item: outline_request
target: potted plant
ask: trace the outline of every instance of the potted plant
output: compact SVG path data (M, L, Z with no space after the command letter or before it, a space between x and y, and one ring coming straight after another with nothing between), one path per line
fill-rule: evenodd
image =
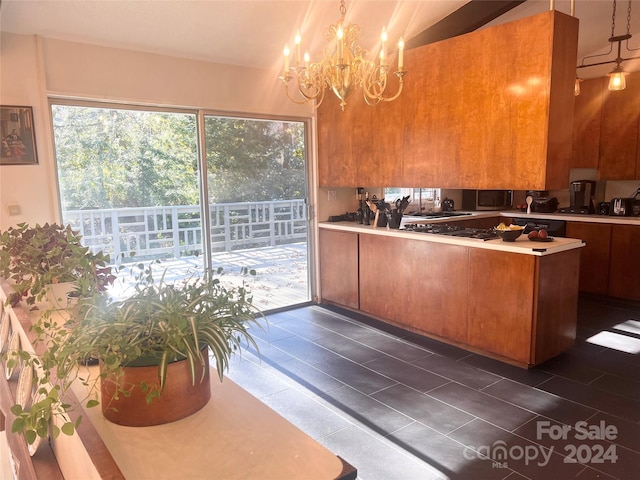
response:
M31 226L24 222L8 229L0 234L0 276L12 282L16 293L9 300L14 305L24 299L28 305L35 306L36 302L43 300L52 285L83 281L76 286L82 286L82 294L91 294L94 289L103 289L116 278L111 274L110 257L100 252L94 254L81 243L81 235L69 226L63 226L55 223ZM56 295L55 300L59 300Z
M203 382L208 381L209 353L214 358L218 377L222 381L232 355L244 348L257 345L250 332L252 326L260 326L260 313L252 304L252 297L244 282L239 286L231 287L223 285L220 275L223 270L207 271L203 276L194 276L180 283L170 284L161 279L155 283L150 266L139 279L132 296L114 302L103 293L81 298L71 311L70 320L64 325L57 325L48 314L43 315L35 328L39 340L46 345L46 352L38 358L21 351L14 356L35 367L39 400L27 408L15 404L12 411L16 417L11 431L25 433L29 443L47 435L51 418L61 414L65 419L61 431L71 435L77 426L66 417L69 406L63 401L64 393L74 381L82 381L91 393L81 402L90 408L101 403L104 416L117 423L134 425L123 412L133 395L142 395L144 401L137 400L135 417L146 416L145 409L154 409L154 405L162 405L163 397L172 386L171 367L181 361L188 374L188 382L202 398L202 406L209 400L210 386L202 387ZM154 373L152 378L134 383L126 370L140 362ZM100 372L89 379L81 365L91 356L100 359ZM160 423L177 419L165 417ZM243 273L256 274L245 269ZM54 436L60 432L54 427ZM99 401L98 390L103 395Z

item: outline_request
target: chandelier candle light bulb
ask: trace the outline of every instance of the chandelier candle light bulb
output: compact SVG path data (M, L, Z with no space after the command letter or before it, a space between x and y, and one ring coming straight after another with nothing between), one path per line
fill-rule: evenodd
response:
M382 101L392 101L399 97L403 88L403 79L406 72L403 67L403 58L404 42L401 37L398 46L398 69L394 72L389 69L387 48L388 36L385 26L382 30L379 62L368 58L368 52L355 43L362 37L362 29L357 24L345 24L346 9L344 0L340 4L341 19L326 29L324 37L329 43L324 52L324 58L317 63L311 62L308 53L303 54L304 63L301 63L301 47L302 39L299 29L295 36L295 67L291 67L289 56L291 52L285 44L284 52L284 72L279 78L285 83L285 92L290 100L298 104L308 104L317 109L322 102L327 88L340 99L340 107L344 111L349 95L362 86L364 100L369 105L375 105ZM397 80L396 92L392 95L386 95L389 80L394 76ZM290 92L290 84L293 80L293 87Z
M300 66L301 55L300 57L301 41L301 36L299 31L298 31L295 36L294 43L295 41L296 51L296 66Z
M290 51L288 45L285 45L283 50L284 60L284 74L287 75L289 74L289 59Z
M385 27L383 27L381 35L381 43L380 60L380 64L385 66L386 62L386 45L388 38L387 32Z
M338 64L342 65L344 62L344 32L342 26L343 25L339 25L336 33L337 43L337 50Z

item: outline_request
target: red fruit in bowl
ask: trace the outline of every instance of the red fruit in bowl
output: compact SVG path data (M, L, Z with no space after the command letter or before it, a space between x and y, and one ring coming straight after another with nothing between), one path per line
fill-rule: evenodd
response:
M546 230L542 229L538 232L538 238L541 239L546 239L548 238L548 234Z
M538 231L534 230L528 234L528 238L531 239L537 239L539 236Z

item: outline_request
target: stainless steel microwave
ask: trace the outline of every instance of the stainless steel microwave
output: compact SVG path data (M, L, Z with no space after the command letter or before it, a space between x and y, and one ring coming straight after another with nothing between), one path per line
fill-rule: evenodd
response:
M474 211L477 210L499 210L510 209L512 204L512 198L513 194L512 190L462 190L462 210Z

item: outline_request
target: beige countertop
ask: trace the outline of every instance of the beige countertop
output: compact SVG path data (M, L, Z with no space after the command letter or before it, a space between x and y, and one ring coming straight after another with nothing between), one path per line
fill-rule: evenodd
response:
M550 213L533 213L529 214L516 210L505 211L497 212L500 216L511 218L552 219L562 220L574 222L599 223L610 224L635 225L640 226L640 216L612 216L591 214L589 215L572 214ZM472 218L478 215L489 216L484 212L474 212L472 216L466 216L460 218Z
M589 215L571 214L551 213L534 213L528 214L519 210L508 210L506 211L476 211L472 212L456 211L456 213L470 213L467 215L434 219L427 219L423 217L405 215L403 221L426 223L431 223L454 222L458 220L462 220L476 218L482 218L498 216L509 218L529 218L533 220L540 219L552 219L576 222L598 223L611 224L634 225L640 226L640 216L612 216L591 214Z
M379 227L375 228L353 222L325 222L318 224L321 229L341 231L363 234L381 235L414 240L442 243L515 253L542 256L582 247L586 244L579 239L556 237L550 242L537 242L529 240L526 235L522 235L514 242L505 242L499 239L484 241L476 239L456 237L446 235L428 234L398 229L389 229L385 227ZM452 218L440 219L451 223ZM456 218L465 219L474 218L470 216ZM429 221L423 223L433 223Z

